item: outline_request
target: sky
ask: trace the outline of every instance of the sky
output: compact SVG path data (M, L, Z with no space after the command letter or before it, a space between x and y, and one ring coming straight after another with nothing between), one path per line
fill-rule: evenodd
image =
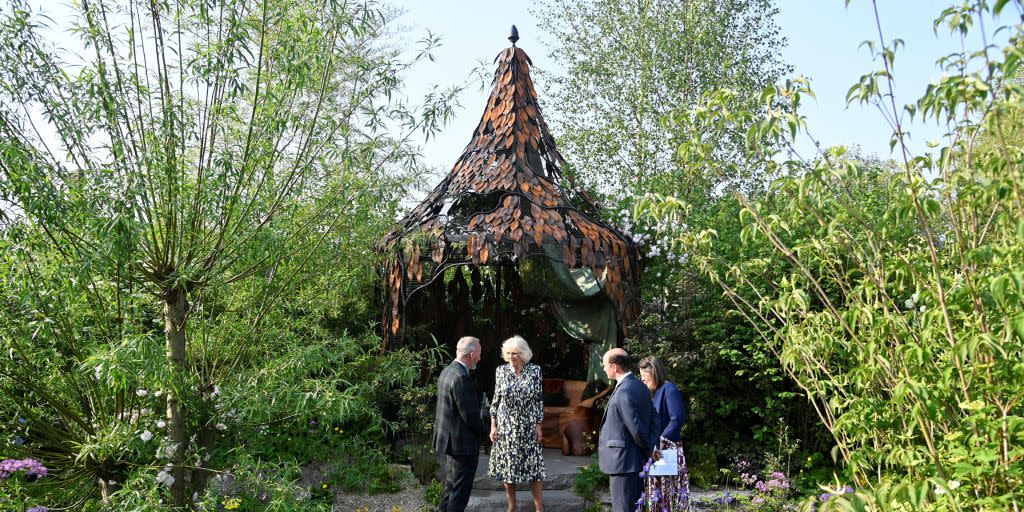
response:
M793 76L807 76L818 99L806 99L803 113L807 117L810 133L824 146L859 145L865 153L888 158L891 130L874 106L846 105L846 91L862 76L880 66L860 43L867 39L878 40L871 0L851 0L848 7L843 0L776 0L780 13L776 21L786 42L780 58L794 67ZM468 2L461 0L389 0L406 12L398 20L410 45L429 31L441 37L442 44L434 53L435 61L425 61L406 72L405 81L410 101L416 103L435 85L444 87L470 82L472 71L482 65L489 82L495 56L510 44L507 39L511 25L517 25L521 38L518 45L530 55L536 69L560 73L543 42L551 40L539 31L533 9L537 2L514 0ZM898 106L916 101L928 85L942 76L935 59L959 49L961 41L941 28L936 35L932 22L952 0L878 0L883 33L887 39L900 38L906 41L895 60L895 95ZM478 88L479 80L461 95L454 120L435 138L419 141L425 162L440 173L447 172L461 154L481 116L490 87ZM945 131L934 124L910 124L911 150L921 152L928 141L939 140ZM33 0L58 21L68 10L66 0ZM799 140L796 147L803 156L813 156L813 146L807 138ZM1020 14L1014 7L1010 7L1001 24ZM971 48L981 47L980 35L965 42ZM558 112L545 112L550 124ZM548 110L558 107L548 102ZM68 33L56 37L71 38ZM544 79L533 73L538 82Z
M824 146L859 145L865 153L889 158L890 128L875 106L846 105L846 92L859 78L881 66L860 43L868 39L877 40L877 28L870 0L852 0L847 8L842 0L778 0L780 15L775 19L787 41L781 59L794 67L793 76L807 76L818 100L807 98L804 111L812 135ZM428 29L442 37L442 45L435 53L436 61L413 70L406 79L411 97L423 94L431 84L446 85L462 83L479 61L486 61L488 73L492 72L491 59L507 46L510 26L516 24L522 39L517 44L529 54L536 68L559 73L542 42L549 39L538 33L536 16L531 13L533 2L513 1L402 0L397 4L407 12L400 20L414 32ZM923 0L878 0L882 30L887 39L902 38L906 43L895 58L895 97L898 106L916 101L928 85L942 76L935 62L939 57L958 50L962 41L941 27L936 35L932 22L951 1ZM481 115L489 90L470 89L460 97L461 108L445 132L421 146L427 164L448 170L462 153ZM945 131L934 124L913 123L910 127L912 151L923 151L928 141L939 140ZM813 144L807 139L798 140L797 150L805 156L813 156ZM970 47L981 47L980 36L965 42Z

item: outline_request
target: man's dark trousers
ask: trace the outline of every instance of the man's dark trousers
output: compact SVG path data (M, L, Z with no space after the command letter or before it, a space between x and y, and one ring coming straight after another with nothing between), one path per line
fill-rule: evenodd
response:
M450 455L446 455L447 474L445 481L445 486L440 499L439 512L460 512L465 510L472 491L472 486L477 468L479 459L478 455Z
M640 498L642 485L638 473L626 473L622 474L615 474L609 475L610 495L621 498L618 500L613 500L613 512L634 512L636 505Z

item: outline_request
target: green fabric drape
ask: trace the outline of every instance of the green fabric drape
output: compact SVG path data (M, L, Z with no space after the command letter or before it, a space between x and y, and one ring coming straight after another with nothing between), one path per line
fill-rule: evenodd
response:
M603 354L617 345L618 324L613 306L605 294L601 293L601 284L589 268L570 268L558 260L559 249L545 246L547 257L541 256L522 260L520 268L524 293L535 296L550 298L559 325L571 336L591 342L587 379L592 380L606 380L602 365Z

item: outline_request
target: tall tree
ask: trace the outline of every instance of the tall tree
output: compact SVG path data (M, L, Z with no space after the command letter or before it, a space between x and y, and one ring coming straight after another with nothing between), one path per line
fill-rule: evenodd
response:
M415 157L407 141L414 130L433 129L450 111L442 94L420 112L395 101L403 69L426 56L432 41L410 61L400 61L401 51L381 44L392 15L381 5L330 0L186 0L175 2L86 0L75 5L75 25L54 28L79 35L83 46L81 55L54 49L28 3L16 0L0 11L0 195L14 217L40 231L68 266L89 262L94 296L113 279L118 295L137 285L155 297L164 329L170 376L165 415L174 449L172 495L178 506L188 501L183 465L192 433L202 442L211 426L191 424L185 402L202 369L189 342L189 320L203 291L259 276L264 281L295 279L295 275L274 275L280 263L304 260L330 235L361 189L373 193L373 182ZM117 340L125 320L119 308L108 337ZM269 292L258 308L269 308L282 297ZM84 428L92 422L85 404ZM353 189L355 180L369 186Z
M779 49L785 44L773 19L778 11L770 0L650 0L618 1L550 0L536 10L542 27L554 40L549 55L566 70L564 74L548 73L549 98L553 98L556 127L561 148L574 171L589 185L602 189L642 193L661 187L663 192L689 196L709 193L720 182L745 176L711 176L688 171L674 159L680 133L677 124L685 119L668 115L694 106L703 94L722 88L735 90L737 107L755 108L757 96L763 88L774 84L789 68L780 62ZM744 126L731 131L712 134L716 158L727 160L741 158L740 146Z

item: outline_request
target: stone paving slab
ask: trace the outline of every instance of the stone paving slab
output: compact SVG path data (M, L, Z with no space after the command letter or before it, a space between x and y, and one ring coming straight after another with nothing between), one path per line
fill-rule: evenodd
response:
M584 508L583 499L567 490L546 490L543 496L543 503L545 512L582 512ZM507 500L504 491L480 490L474 490L465 512L503 512L507 510ZM532 494L528 491L517 491L517 507L516 512L534 512Z
M593 458L585 456L568 456L562 455L559 449L544 449L544 455L545 467L548 478L544 483L544 490L570 490L575 476L579 473L579 469L593 463ZM498 490L503 491L503 485L487 475L489 456L481 453L474 482L474 490ZM517 486L518 490L530 490L530 483L522 483Z
M572 483L580 468L589 465L595 461L592 457L563 456L558 449L544 449L545 466L548 478L544 483L544 502L545 512L584 512L584 500L571 491ZM479 461L472 494L466 512L507 512L507 501L502 485L487 476L488 455L481 454ZM751 491L722 488L709 490L691 488L691 496L692 510L698 511L712 509L715 501L727 490L733 495L750 495ZM528 482L517 486L517 512L533 512L532 494ZM602 495L601 500L606 511L611 509L610 495L606 492Z

